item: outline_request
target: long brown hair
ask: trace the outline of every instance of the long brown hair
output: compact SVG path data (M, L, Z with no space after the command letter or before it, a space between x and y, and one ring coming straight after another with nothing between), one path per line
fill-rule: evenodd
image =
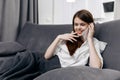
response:
M74 27L74 21L76 17L77 17L85 22L89 24L92 23L94 23L94 20L92 15L89 11L82 9L84 10L81 10L75 13L75 16L74 14L72 22L73 28L74 33L75 32ZM75 53L76 49L80 47L84 42L84 40L82 36L74 38L78 41L69 42L71 41L66 41L66 44L69 52L71 56Z
M66 44L68 49L71 56L75 53L76 49L78 48L83 44L84 40L82 36L78 37L76 37L74 38L78 41L72 41L74 42L68 41L66 41Z

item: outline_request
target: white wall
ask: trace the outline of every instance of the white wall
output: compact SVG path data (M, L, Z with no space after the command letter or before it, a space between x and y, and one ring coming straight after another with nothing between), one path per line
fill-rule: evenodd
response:
M107 2L114 1L116 0L103 0L103 2Z
M114 18L115 20L120 19L120 0L115 0L115 1L114 14L115 15Z
M108 14L111 15L110 16L106 15L103 10L103 7L102 3L105 2L114 1L112 0L91 0L93 1L89 0L75 0L77 1L73 3L69 3L65 1L67 0L38 0L39 2L39 24L71 24L72 22L72 18L75 12L81 9L88 9L94 16L94 18L99 19L107 17L105 16L110 17L112 15L114 14Z
M53 8L53 0L38 0L38 2L39 6L38 4L39 10L39 24L52 24L53 22L53 10L52 12Z
M87 3L87 7L89 11L93 14L94 18L104 18L105 17L104 13L103 4L103 0L88 0Z
M85 8L86 8L86 2L83 0L75 0L77 1L73 3L69 3L65 1L67 0L54 0L55 2L54 6L55 4L54 9L54 24L68 24L72 23L72 18L74 13L79 10Z

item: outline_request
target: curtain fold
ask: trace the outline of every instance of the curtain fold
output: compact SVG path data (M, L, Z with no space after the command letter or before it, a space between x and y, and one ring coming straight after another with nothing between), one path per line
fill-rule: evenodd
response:
M21 30L23 25L28 21L34 23L36 23L37 25L38 21L38 0L0 0L0 41L15 41L17 36Z

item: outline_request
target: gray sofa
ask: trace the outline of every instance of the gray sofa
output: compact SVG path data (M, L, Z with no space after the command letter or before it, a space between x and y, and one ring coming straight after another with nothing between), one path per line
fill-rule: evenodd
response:
M94 36L100 40L107 42L108 44L105 50L102 54L102 55L104 59L104 66L102 70L100 69L98 69L82 66L77 67L61 68L49 71L41 75L34 79L37 80L73 80L120 80L120 20L115 20L117 21L112 21L99 24L95 24L95 34ZM29 22L25 24L17 39L17 43L18 42L23 45L26 49L31 51L34 52L39 52L40 54L44 54L46 49L58 34L64 33L71 32L72 28L72 25L65 24L63 25L43 25L33 24ZM95 77L96 76L98 77Z

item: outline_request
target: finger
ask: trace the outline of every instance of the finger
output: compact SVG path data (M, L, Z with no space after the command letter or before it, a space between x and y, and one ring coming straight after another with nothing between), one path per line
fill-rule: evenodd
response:
M71 41L74 42L72 41L77 41L74 37L71 37L67 38L67 40Z
M71 33L71 34L75 35L77 33L75 32Z
M78 37L78 35L76 35L73 33L71 34L69 34L68 37Z
M88 29L89 27L89 32L95 33L94 32L94 26L89 26Z
M69 39L67 40L73 43L73 40Z
M90 25L89 28L91 30L95 29L94 28L94 26Z
M72 35L74 36L70 36L75 39L76 38L80 37L82 35Z
M71 31L71 33L76 33L73 31Z
M73 41L77 41L75 38L71 37L70 39Z
M88 27L89 31L91 28L90 24Z
M94 28L94 24L92 22L90 25L93 30Z

